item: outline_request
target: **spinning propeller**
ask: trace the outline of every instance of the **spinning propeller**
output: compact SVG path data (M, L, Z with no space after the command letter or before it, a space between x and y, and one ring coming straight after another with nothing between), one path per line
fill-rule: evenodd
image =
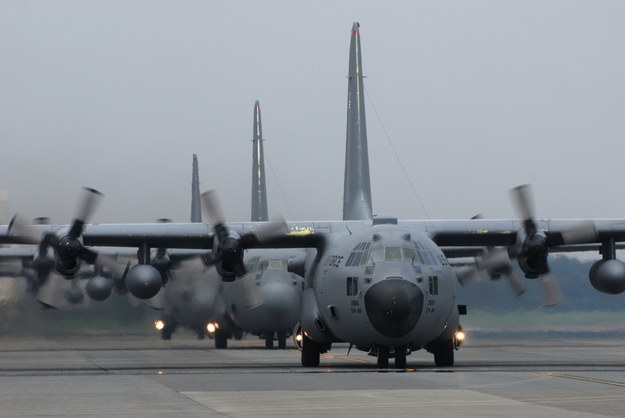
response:
M8 233L18 242L39 245L38 253L33 262L33 266L37 271L38 275L50 272L50 262L46 258L50 247L54 253L54 269L65 277L73 277L78 271L82 261L109 269L117 274L123 272L123 267L113 260L94 251L84 246L82 242L82 236L85 224L89 221L103 195L97 190L90 188L84 188L79 203L76 215L69 229L61 229L56 231L48 230L42 233L40 228L27 225L15 214L9 225Z
M510 255L517 258L521 267L528 278L538 278L543 291L545 306L554 306L560 303L562 299L561 293L548 265L547 257L550 247L562 245L571 245L594 241L597 233L593 222L584 222L574 225L558 234L551 234L547 236L543 231L539 230L535 220L535 212L530 185L522 185L511 189L512 198L520 218L523 222L523 233L519 234L516 245Z
M212 252L204 257L207 265L214 265L224 281L232 281L236 278L246 273L243 257L244 250L269 241L273 238L284 234L288 231L284 219L268 222L256 230L239 236L230 232L225 223L225 219L215 191L208 191L201 195L204 210L209 224L213 226L215 232Z
M466 284L482 270L498 273L505 275L513 289L518 294L523 293L523 286L512 272L510 259L515 257L527 278L538 278L542 289L544 306L555 306L561 302L562 296L556 282L551 273L547 259L550 247L585 243L595 241L597 233L593 222L582 222L572 226L558 233L545 234L545 232L539 229L535 219L535 212L530 185L522 185L511 189L512 200L522 222L523 228L517 235L517 241L514 247L487 249L482 257L477 258L475 266L460 272L458 277L462 284Z

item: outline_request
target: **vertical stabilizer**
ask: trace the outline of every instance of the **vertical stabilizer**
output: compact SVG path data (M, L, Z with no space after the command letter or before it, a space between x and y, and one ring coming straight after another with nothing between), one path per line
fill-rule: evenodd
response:
M192 185L191 196L191 222L202 223L202 218L200 196L199 176L198 167L197 155L193 153Z
M347 112L347 126L344 186L343 220L361 220L372 219L372 209L368 154L365 113L361 53L359 27L359 23L355 22L352 26L349 63Z
M259 101L256 101L254 107L253 142L253 161L252 176L251 221L267 221L268 217L267 194L266 189L264 159L262 132L261 117Z

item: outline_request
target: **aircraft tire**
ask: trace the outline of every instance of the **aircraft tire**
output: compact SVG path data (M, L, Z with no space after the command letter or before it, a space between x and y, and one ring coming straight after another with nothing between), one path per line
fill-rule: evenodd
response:
M274 344L273 333L266 333L265 336L265 348L268 349L272 349L274 348Z
M448 340L437 344L432 351L434 355L435 365L439 367L449 367L453 366L454 362L454 353L453 340Z
M281 349L286 349L286 345L287 335L285 332L279 332L277 333L278 339L278 348Z
M405 369L406 367L406 361L407 347L405 346L398 346L400 347L395 347L395 368L398 369Z
M389 367L389 358L390 348L388 347L380 346L378 347L377 358L377 367L381 369L385 369Z
M307 367L318 367L320 362L320 348L318 344L314 341L304 335L301 356L301 360L302 366Z
M227 348L227 336L228 336L226 332L221 330L217 330L215 333L214 337L215 343L215 348L219 349L223 349Z

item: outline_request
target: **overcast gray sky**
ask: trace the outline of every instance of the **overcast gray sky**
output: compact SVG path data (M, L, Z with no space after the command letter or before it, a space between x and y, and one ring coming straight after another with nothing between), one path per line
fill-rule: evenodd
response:
M541 218L625 217L625 1L305 1L180 1L0 0L0 189L8 190L11 211L69 222L81 186L96 187L107 196L93 220L97 222L150 222L162 216L186 222L190 209L191 155L199 154L201 189L218 188L230 220L249 220L250 212L252 111L255 100L260 100L263 118L270 214L282 213L287 219L340 219L343 182L347 73L350 30L353 22L360 21L374 211L411 219L430 218L514 217L507 190L520 183L533 183ZM406 178L390 143L406 169Z

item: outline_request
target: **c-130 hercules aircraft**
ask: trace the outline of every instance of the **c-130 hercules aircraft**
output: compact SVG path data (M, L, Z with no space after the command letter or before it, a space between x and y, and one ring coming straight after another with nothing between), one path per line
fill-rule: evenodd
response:
M203 195L205 208L212 218L209 224L172 223L164 224L117 224L85 225L90 211L86 210L70 225L51 225L22 228L0 227L4 241L32 243L35 235L42 236L54 250L57 270L65 274L82 261L98 263L99 257L93 246L138 247L139 264L131 268L125 277L129 290L137 297L148 298L157 293L161 285L160 273L149 264L149 249L162 247L212 250L204 257L216 267L223 280L232 281L245 274L244 251L251 248L308 248L303 268L305 279L301 317L303 334L302 366L319 366L320 354L330 349L334 342L346 342L377 356L379 367L387 367L390 356L395 358L395 367L406 367L406 354L423 348L432 353L437 366L452 366L454 361L455 334L460 330L455 292L457 277L447 258L482 253L484 247L499 250L487 252L480 265L488 269L497 267L500 255L515 258L527 278L539 278L546 283L549 276L548 255L550 251L587 250L601 251L602 259L596 262L589 274L592 285L601 292L619 293L625 290L625 264L615 257L615 246L625 240L625 219L582 221L573 220L536 220L527 186L514 189L521 220L399 220L389 217L365 218L372 213L370 199L363 185L345 185L345 217L359 220L288 222L286 232L273 223L244 222L226 223L212 192ZM354 22L351 38L348 113L348 128L365 132L359 25ZM368 171L365 142L353 146L347 145L347 165Z

